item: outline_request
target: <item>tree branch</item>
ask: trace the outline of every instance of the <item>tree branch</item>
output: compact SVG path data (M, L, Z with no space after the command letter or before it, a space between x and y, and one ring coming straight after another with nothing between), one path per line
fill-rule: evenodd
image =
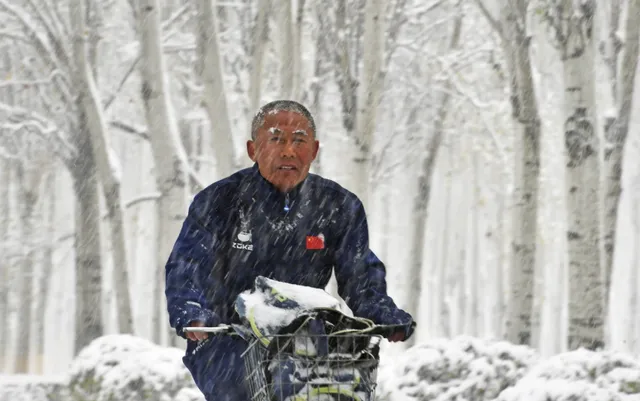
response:
M474 1L491 26L501 38L502 40L506 40L503 28L499 21L494 17L491 14L484 4L482 0L474 0Z
M12 5L5 0L0 0L0 9L4 9L8 13L16 18L17 20L27 32L27 33L33 40L35 46L39 53L47 58L50 65L55 66L61 70L68 70L68 58L65 63L61 63L60 59L57 58L54 49L51 49L45 40L40 36L38 28L28 21L28 17L25 12L25 11Z
M135 71L136 67L140 60L140 56L137 56L136 58L120 81L116 89L112 94L110 98L105 102L104 109L105 113L107 111L115 100L122 89L124 85L128 79L133 73Z
M127 123L120 121L113 120L109 122L109 125L126 133L135 135L145 140L150 140L148 133L146 132L146 128L139 128Z
M46 140L51 140L51 135L55 135L56 141L53 143L60 145L61 151L58 152L58 156L66 163L76 155L76 151L74 147L66 141L57 126L52 122L46 118L41 116L36 113L19 107L13 106L0 102L0 111L7 113L9 117L5 118L10 122L3 124L14 132L22 127L30 127L35 129L37 134Z
M123 203L123 204L125 208L129 208L134 206L140 203L148 201L156 200L161 198L162 194L158 192L153 192L155 193L146 194L138 196Z

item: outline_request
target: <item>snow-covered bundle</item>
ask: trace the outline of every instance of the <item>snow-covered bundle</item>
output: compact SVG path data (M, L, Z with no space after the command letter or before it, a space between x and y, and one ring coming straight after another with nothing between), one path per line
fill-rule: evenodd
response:
M252 290L241 293L236 302L236 310L246 328L235 327L251 344L248 359L253 362L248 367L262 370L261 375L248 374L256 379L253 387L270 393L275 401L304 400L334 400L333 395L340 394L341 400L370 400L377 366L378 343L367 334L374 326L370 320L349 316L340 310L340 303L323 290L285 283L258 276Z
M442 401L475 401L494 400L506 388L514 385L538 359L537 353L529 347L516 345L503 341L485 340L464 336L451 339L442 339L432 340L415 346L405 352L393 361L384 361L379 376L380 380L378 394L380 400L389 401L437 400Z
M596 352L583 349L564 353L542 361L531 369L527 375L514 387L506 390L499 396L499 401L589 401L593 400L604 401L640 401L640 361L626 354L609 351L602 351Z
M173 401L184 388L195 388L192 378L182 362L183 350L158 346L142 338L129 335L106 335L95 340L82 350L74 360L70 369L68 383L72 401ZM183 393L180 397L185 398L187 394Z

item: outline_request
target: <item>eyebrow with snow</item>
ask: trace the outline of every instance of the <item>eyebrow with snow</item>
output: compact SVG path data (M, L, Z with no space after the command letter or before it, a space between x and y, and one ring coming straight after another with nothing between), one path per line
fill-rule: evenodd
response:
M269 130L270 133L274 135L277 134L281 134L282 132L283 131L275 127L270 127ZM308 136L307 132L304 130L300 129L293 132L294 136L296 134L301 135Z

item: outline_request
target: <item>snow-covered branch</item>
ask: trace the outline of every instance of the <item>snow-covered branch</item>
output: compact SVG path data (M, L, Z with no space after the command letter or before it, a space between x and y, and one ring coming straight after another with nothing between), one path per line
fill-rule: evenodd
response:
M69 49L64 45L70 41L68 41L64 31L55 19L49 18L52 13L50 13L48 17L45 12L49 7L46 3L42 6L35 4L34 0L25 0L46 32L48 40L52 43L56 56L61 57L63 64L70 67L71 54Z
M502 39L502 40L506 40L503 28L499 21L499 19L493 16L484 3L483 0L474 0L474 1L480 10L491 26Z
M14 132L22 128L31 128L34 133L50 142L54 136L53 147L61 159L66 162L75 156L76 152L75 148L67 141L56 124L51 121L47 118L39 115L38 113L21 108L22 107L13 106L0 102L0 110L6 117L3 126Z
M124 207L126 208L130 208L140 203L150 201L155 201L161 198L162 194L158 192L153 192L155 193L152 193L141 195L124 202Z
M25 10L13 5L12 2L5 0L0 0L0 10L4 10L18 21L25 30L27 35L32 40L30 41L41 56L47 59L48 64L62 70L68 70L70 65L65 53L60 50L60 46L54 44L54 48L51 48L51 46L45 38L43 38L38 27L33 24L29 15ZM63 59L58 58L63 56Z

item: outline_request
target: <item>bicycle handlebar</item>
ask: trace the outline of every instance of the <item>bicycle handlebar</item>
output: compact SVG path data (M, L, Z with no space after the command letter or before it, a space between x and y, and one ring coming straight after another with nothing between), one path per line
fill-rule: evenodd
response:
M402 325L378 325L366 330L356 333L362 335L380 335L384 337L392 334L396 331L401 330L406 327ZM222 324L222 325L211 327L188 327L184 328L184 332L205 332L215 334L224 334L235 331L234 330L233 326L229 325ZM415 322L412 322L412 326L415 326Z
M229 325L218 325L220 326L208 327L185 327L184 330L186 332L204 332L216 334L229 332L233 331L233 327Z

